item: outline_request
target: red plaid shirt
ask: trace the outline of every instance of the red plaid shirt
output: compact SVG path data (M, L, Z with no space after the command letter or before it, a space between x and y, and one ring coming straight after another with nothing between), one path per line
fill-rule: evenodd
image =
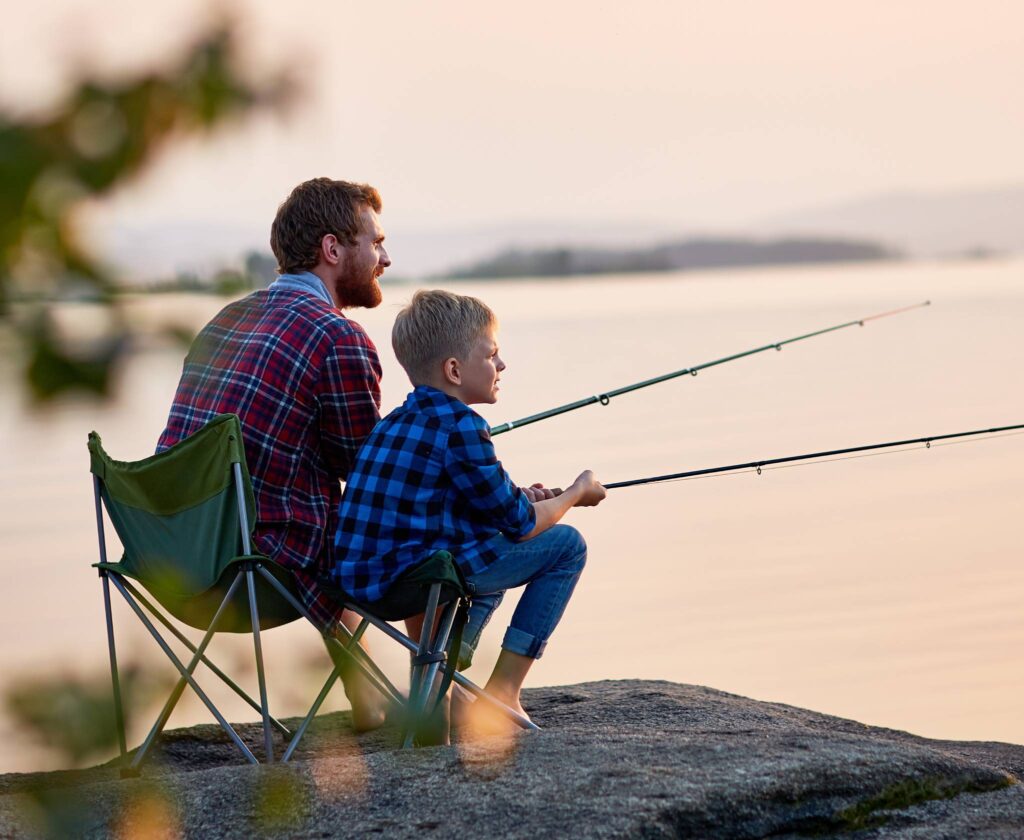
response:
M166 427L156 448L160 452L197 431L217 414L228 412L239 415L257 507L255 548L295 572L302 598L315 620L328 629L340 618L340 607L320 591L315 578L327 568L341 494L340 481L348 475L357 450L379 419L381 369L375 346L363 329L314 293L273 287L227 305L198 335L188 353Z

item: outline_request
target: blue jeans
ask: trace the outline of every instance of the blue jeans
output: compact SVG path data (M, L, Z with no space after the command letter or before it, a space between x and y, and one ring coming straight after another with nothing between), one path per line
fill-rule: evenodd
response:
M502 649L531 658L540 658L550 636L562 616L586 562L586 544L578 531L569 525L556 525L526 542L514 542L503 537L498 549L500 555L483 571L465 578L472 591L472 604L464 636L464 648L474 649L483 630L507 589L526 585L502 642Z

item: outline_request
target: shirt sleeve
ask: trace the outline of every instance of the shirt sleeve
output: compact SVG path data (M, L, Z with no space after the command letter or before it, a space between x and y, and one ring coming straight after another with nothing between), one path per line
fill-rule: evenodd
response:
M533 529L536 516L533 506L523 491L512 482L497 459L488 428L482 418L474 414L469 414L457 421L450 434L445 455L445 469L463 502L484 519L511 539L520 539Z
M316 392L320 410L321 451L325 460L337 478L344 479L348 476L359 448L379 419L381 366L375 346L367 334L357 327L338 338L326 356Z

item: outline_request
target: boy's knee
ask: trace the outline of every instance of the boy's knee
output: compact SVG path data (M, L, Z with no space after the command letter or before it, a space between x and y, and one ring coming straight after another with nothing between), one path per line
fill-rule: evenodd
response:
M586 563L587 553L587 545L581 533L575 528L568 525L560 524L553 527L563 529L561 536L563 545L562 562L573 567L577 571L582 571Z

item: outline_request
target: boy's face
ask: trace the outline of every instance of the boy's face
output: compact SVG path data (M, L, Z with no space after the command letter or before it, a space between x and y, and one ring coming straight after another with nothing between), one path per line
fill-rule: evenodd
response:
M493 327L477 338L467 359L461 361L459 367L461 377L460 398L465 404L482 403L496 403L498 394L500 374L506 367L500 356Z

